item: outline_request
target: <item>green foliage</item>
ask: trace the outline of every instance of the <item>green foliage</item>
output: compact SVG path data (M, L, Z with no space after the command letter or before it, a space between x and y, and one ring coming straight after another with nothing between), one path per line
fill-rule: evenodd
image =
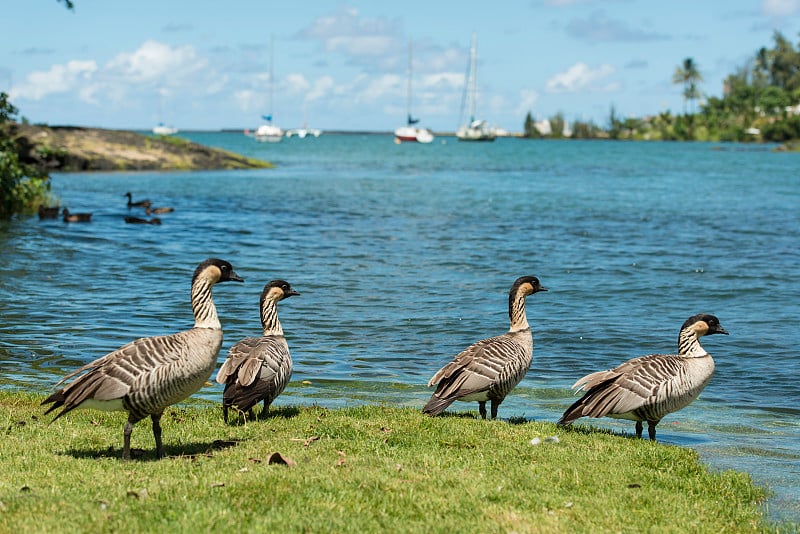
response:
M565 430L550 423L481 421L474 412L430 418L417 409L369 406L330 410L318 407L272 407L268 416L242 424L224 425L218 404L170 407L162 419L167 458L155 461L152 431L144 420L133 431L134 462L121 462L120 453L125 413L77 410L51 424L39 404L41 396L0 391L0 428L5 429L0 454L0 517L7 532L456 532L466 530L481 532L760 532L774 529L763 520L760 504L766 495L746 474L705 468L693 450L578 428ZM297 465L270 463L275 452Z
M0 96L0 220L9 219L17 214L31 214L35 212L39 205L48 203L50 199L50 180L48 175L36 172L32 167L24 165L20 161L17 149L10 135L9 123L13 122L18 110L10 102L7 94L3 92Z

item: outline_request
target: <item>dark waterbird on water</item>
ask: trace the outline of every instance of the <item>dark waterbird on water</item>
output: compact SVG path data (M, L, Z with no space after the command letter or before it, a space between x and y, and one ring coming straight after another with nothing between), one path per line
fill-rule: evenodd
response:
M166 408L187 398L203 386L216 366L223 335L222 329L212 297L212 288L217 283L232 281L243 282L227 261L211 258L200 263L193 275L191 285L191 302L194 315L194 327L178 333L138 339L70 373L57 383L56 387L76 376L72 381L45 399L42 404L54 403L45 413L62 408L54 420L76 408L89 408L110 411L126 411L129 415L124 430L123 459L131 460L130 440L133 426L147 416L151 417L157 457L162 458L164 454L160 421Z
M161 219L154 217L148 220L143 218L129 216L125 216L124 219L126 223L131 224L143 224L158 225L162 224Z
M127 206L129 209L133 207L144 207L150 203L150 201L146 199L134 202L132 200L132 192L127 192L124 196L128 197Z
M174 211L174 207L152 207L150 202L148 201L144 204L146 215L157 214L161 214L170 213Z
M51 207L43 205L39 205L38 210L38 215L40 219L57 219L59 215L60 211L60 206L55 206Z
M70 213L68 209L64 207L63 212L63 221L68 223L77 222L91 222L92 213Z

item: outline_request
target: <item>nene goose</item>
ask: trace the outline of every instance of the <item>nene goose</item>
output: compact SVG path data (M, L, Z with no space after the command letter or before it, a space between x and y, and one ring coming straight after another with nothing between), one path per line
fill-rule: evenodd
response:
M491 401L491 418L496 419L498 408L506 396L522 379L528 370L532 361L533 341L531 331L526 317L525 300L527 296L547 289L541 286L539 280L532 276L523 276L516 280L510 289L508 310L510 319L510 330L502 335L478 341L457 355L453 361L439 370L428 382L428 387L439 385L423 409L423 413L433 416L440 414L455 401L478 401L481 418L486 419L486 400Z
M131 460L130 439L134 424L148 416L151 417L157 457L162 458L164 454L161 436L160 420L165 409L195 393L209 378L215 366L223 335L220 323L212 297L212 288L215 283L230 281L244 281L234 271L230 263L217 259L208 259L199 265L193 275L191 287L191 300L195 321L193 329L174 334L138 339L70 373L57 383L56 387L73 377L77 378L45 399L42 404L54 403L46 413L63 407L53 421L76 408L127 411L129 416L124 428L123 460Z
M127 192L124 196L128 197L127 206L129 209L133 207L144 207L150 203L150 201L145 199L140 201L132 202L132 192Z
M68 223L73 222L91 222L92 213L70 213L68 209L64 208L62 213L63 217L63 221Z
M288 346L277 314L277 303L286 298L300 294L283 280L273 280L265 286L260 297L260 312L263 336L243 339L230 348L227 358L221 367L216 377L217 382L225 385L223 396L223 421L228 422L228 409L232 407L240 413L248 413L252 418L252 408L262 400L264 404L262 415L266 414L270 404L280 395L289 381L292 373L292 362Z
M634 358L610 370L592 373L578 380L571 388L585 391L584 396L567 409L559 421L558 425L568 425L582 416L597 418L604 416L635 421L636 437L642 438L643 421L647 421L649 440L656 440L656 426L664 416L687 406L696 398L708 383L714 371L714 361L710 355L701 345L699 339L702 335L728 334L714 315L698 314L686 320L680 330L678 342L678 354L658 354Z

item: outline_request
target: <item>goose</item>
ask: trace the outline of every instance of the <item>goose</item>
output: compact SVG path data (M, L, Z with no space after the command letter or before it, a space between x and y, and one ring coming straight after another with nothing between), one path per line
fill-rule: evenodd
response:
M428 387L439 385L423 409L423 413L433 416L440 414L455 401L478 401L481 418L486 419L486 401L491 401L491 418L496 419L499 406L510 391L522 380L529 368L532 360L533 342L531 330L526 317L525 299L528 295L547 290L535 276L524 276L517 279L510 289L508 309L511 327L507 333L476 342L456 356L453 361L440 369L428 382Z
M165 408L189 397L203 386L213 372L223 337L221 326L212 297L212 289L215 283L231 281L243 282L227 261L211 258L200 263L193 275L191 286L191 300L195 323L192 329L178 333L137 339L65 376L55 387L74 377L72 381L45 399L42 404L54 404L45 413L62 408L52 421L77 408L124 411L129 413L124 429L123 460L131 460L130 439L134 424L147 417L151 416L157 458L164 457L160 421Z
M636 421L636 437L642 438L643 421L647 421L649 440L656 440L656 426L664 416L687 406L696 398L708 383L714 371L714 362L710 354L701 346L699 339L703 335L728 334L714 315L698 314L687 319L680 329L678 343L678 354L654 354L631 359L610 370L594 372L576 381L571 389L584 390L584 396L567 409L558 422L559 426L567 426L580 417L609 417Z
M144 205L146 215L157 214L162 214L174 212L174 207L161 207L151 208L151 204L148 200Z
M225 385L223 396L223 420L228 423L228 409L232 407L239 412L252 414L252 408L261 401L265 404L261 414L266 414L270 404L280 395L291 378L292 370L292 362L288 346L277 314L277 303L281 300L301 294L292 288L288 282L281 280L273 280L264 287L260 297L260 312L263 336L243 339L230 348L227 358L221 367L216 377L217 382Z
M43 205L39 205L38 209L38 213L39 219L57 219L61 211L59 206L55 206L51 207Z
M159 225L162 223L159 217L154 217L148 220L143 218L127 216L123 218L127 224L144 224Z
M127 206L129 209L133 207L145 207L150 201L145 199L140 201L132 202L132 192L126 192L124 196L128 197Z
M63 221L68 223L73 222L91 222L92 213L70 213L68 209L64 208L62 213L63 215Z

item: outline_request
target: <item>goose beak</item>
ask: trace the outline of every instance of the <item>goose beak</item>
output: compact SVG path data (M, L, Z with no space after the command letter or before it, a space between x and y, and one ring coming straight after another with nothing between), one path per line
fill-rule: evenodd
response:
M292 288L287 295L287 297L292 296L298 296L302 294Z
M246 281L244 279L239 276L236 272L232 271L231 272L228 279L231 281L242 282Z
M541 286L534 292L538 292L547 291L549 290L545 287Z
M726 331L721 325L717 327L716 328L713 332L709 332L715 334L720 334L729 335L728 331Z

